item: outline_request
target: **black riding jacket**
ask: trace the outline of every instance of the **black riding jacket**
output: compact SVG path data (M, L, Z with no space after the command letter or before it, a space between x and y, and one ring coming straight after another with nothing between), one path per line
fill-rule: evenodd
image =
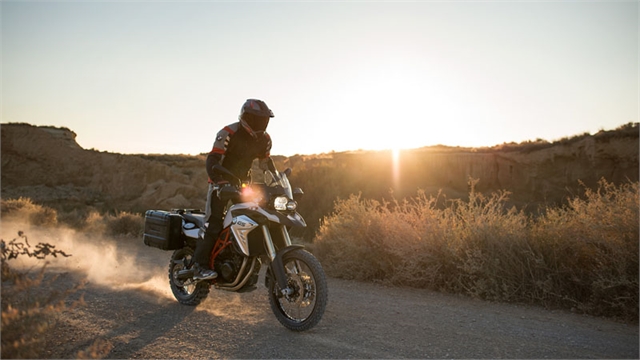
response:
M226 175L214 172L213 167L218 163L244 181L248 178L249 171L252 166L253 160L260 158L261 168L275 170L273 162L270 157L270 152L272 144L270 136L265 132L256 138L252 137L239 122L226 126L218 132L213 147L206 160L206 168L209 178L209 182L216 183L223 181L234 181Z

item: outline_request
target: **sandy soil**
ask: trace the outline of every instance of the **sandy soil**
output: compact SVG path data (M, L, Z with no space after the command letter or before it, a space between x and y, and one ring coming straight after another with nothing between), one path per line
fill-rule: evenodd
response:
M294 333L281 326L271 312L264 286L251 293L239 294L213 290L207 299L198 307L183 306L173 299L168 285L167 270L170 253L146 247L137 239L121 239L116 242L96 239L89 245L76 234L48 234L72 251L75 256L52 263L51 270L60 274L54 286L68 286L85 277L89 282L83 291L86 305L61 316L57 325L46 337L49 358L73 358L98 340L111 346L106 358L635 358L639 357L638 326L618 323L610 320L526 306L493 303L417 289L399 288L329 278L329 303L323 319L314 329L303 333Z

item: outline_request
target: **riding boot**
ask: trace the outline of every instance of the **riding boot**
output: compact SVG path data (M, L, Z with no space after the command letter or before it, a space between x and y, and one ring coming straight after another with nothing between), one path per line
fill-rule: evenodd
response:
M196 246L194 253L194 258L195 262L206 268L209 268L210 256L214 246L214 242L206 236L203 238L198 238Z

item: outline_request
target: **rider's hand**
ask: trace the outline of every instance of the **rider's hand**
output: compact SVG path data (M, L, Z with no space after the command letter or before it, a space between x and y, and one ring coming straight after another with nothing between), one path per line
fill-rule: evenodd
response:
M226 195L224 197L233 196L237 193L237 189L231 184L227 181L221 181L217 183L216 182L217 192L217 196L219 199L223 199L222 193Z

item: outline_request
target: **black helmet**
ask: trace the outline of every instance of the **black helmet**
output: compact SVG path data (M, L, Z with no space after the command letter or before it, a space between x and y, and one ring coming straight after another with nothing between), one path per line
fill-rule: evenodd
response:
M242 106L239 118L241 124L253 137L257 137L260 134L264 133L267 127L270 118L275 116L273 113L268 107L264 101L253 99L248 99Z

